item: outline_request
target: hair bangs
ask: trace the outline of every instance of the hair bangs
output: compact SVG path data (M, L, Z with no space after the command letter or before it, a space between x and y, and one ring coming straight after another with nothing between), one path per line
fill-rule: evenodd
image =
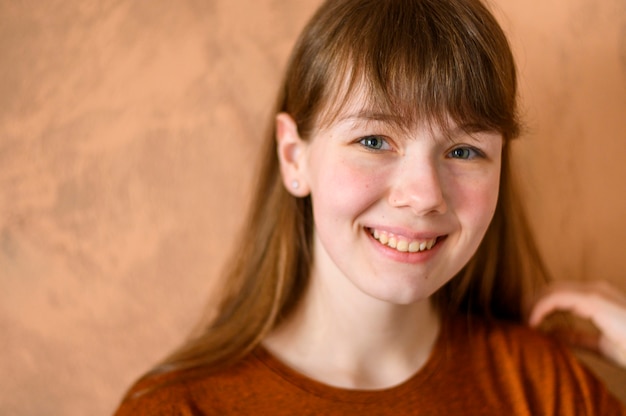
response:
M371 112L393 116L404 128L419 123L435 125L447 131L452 127L460 127L469 131L497 131L507 139L517 137L519 130L516 109L516 77L514 61L504 34L489 12L478 1L470 7L464 2L450 2L438 0L373 0L354 7L352 0L346 0L326 9L327 16L320 16L312 22L322 22L332 30L307 31L311 38L304 41L311 56L304 60L309 68L316 67L308 73L312 78L303 83L311 87L306 102L308 106L306 118L289 108L284 109L294 116L305 137L313 128L331 124L357 95L362 101L359 105ZM343 13L338 9L344 7L351 8L351 13ZM327 38L312 37L324 31ZM303 80L298 81L298 90L302 93ZM341 21L333 16L344 16Z

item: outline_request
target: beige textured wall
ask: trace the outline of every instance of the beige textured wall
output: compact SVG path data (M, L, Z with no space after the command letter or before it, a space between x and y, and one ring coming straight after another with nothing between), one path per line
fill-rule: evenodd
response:
M235 245L234 233L245 208L252 166L280 73L293 40L320 0L207 0L155 1L77 0L22 1L0 0L0 369L0 415L109 414L131 381L179 342L201 312L227 250ZM517 145L533 220L552 271L560 278L612 280L626 290L622 240L626 234L625 155L626 123L626 3L622 0L493 0L518 56L529 134ZM625 372L605 366L602 371L620 389Z

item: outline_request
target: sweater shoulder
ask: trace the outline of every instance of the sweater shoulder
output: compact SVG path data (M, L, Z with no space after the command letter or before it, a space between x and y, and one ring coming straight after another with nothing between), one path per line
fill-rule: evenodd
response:
M542 412L560 409L566 414L565 409L571 409L575 414L575 409L584 410L585 414L626 414L626 410L597 377L577 359L569 347L556 339L527 326L509 322L485 320L476 318L463 318L454 323L455 333L453 341L457 345L466 345L464 361L471 362L471 371L481 379L489 378L490 385L495 389L506 390L506 394L524 401L534 408Z
M174 371L161 374L149 374L141 378L133 384L124 397L114 416L172 415L194 415L201 414L206 415L221 414L219 410L230 406L229 402L236 398L238 391L245 387L244 380L254 366L250 362L254 358L248 357L225 369L214 370L199 368L192 371Z

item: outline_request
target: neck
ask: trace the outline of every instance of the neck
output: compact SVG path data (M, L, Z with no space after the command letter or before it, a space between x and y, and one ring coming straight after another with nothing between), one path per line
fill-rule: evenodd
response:
M428 300L406 305L398 305L374 299L362 293L346 296L347 291L330 290L336 283L327 285L313 273L311 282L303 299L294 312L269 335L264 342L264 346L279 359L296 370L318 381L337 387L356 389L381 389L396 385L408 379L424 365L429 356L439 332L439 319Z

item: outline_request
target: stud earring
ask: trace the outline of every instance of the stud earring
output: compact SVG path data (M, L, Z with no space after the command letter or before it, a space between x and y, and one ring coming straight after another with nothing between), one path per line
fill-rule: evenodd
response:
M298 181L297 180L293 180L291 184L292 188L294 189L298 189L300 185Z

